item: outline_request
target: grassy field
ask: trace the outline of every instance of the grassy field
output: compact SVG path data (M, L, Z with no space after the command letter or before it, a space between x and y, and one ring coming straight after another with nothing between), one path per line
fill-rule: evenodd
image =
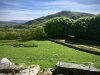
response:
M11 58L9 59L13 62L20 63L26 63L27 65L32 64L38 64L40 65L42 69L46 67L54 67L58 60L69 62L71 62L78 61L75 63L79 63L81 64L83 62L92 62L96 64L100 64L100 56L95 55L79 51L76 50L62 45L58 44L55 43L47 40L41 41L31 40L33 41L21 41L5 40L0 40L0 59L4 57L9 58ZM100 66L96 65L95 66L99 68L100 68Z
M60 38L54 38L55 40L69 44L76 47L88 50L96 52L100 52L100 42L92 41L80 39L76 38L69 37L67 38L62 38L64 39Z

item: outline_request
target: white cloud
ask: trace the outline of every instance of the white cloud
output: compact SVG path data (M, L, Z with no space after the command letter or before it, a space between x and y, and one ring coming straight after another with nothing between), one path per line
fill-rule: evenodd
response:
M0 18L1 16L0 20L15 20L13 19L17 20L15 19L22 20L29 20L38 18L44 16L51 14L53 14L63 10L67 10L81 12L92 13L96 14L100 13L99 6L100 8L100 5L96 4L87 4L89 5L84 4L80 4L76 2L72 2L67 0L55 0L57 1L47 2L41 2L35 1L35 2L33 1L32 3L32 1L29 3L33 4L33 7L26 6L22 5L21 7L23 7L23 10L22 8L18 9L8 9L10 8L6 9L1 9L0 12ZM5 2L6 4L13 5L13 4L13 2ZM17 5L17 3L14 4L15 5ZM32 9L27 9L30 8ZM20 3L19 4L20 6Z
M57 9L69 10L76 11L87 12L91 12L92 14L92 11L96 11L94 10L99 9L100 5L94 4L90 4L88 5L84 4L80 4L76 2L72 2L64 0L58 0L51 2L50 2L43 3L48 6L45 8L52 8L56 10Z
M9 20L7 21L12 20L16 19L15 20L17 19L20 20L18 19L23 20L30 20L38 18L44 16L55 13L57 12L55 11L51 10L53 11L49 10L41 10L43 11L37 10L24 10L26 9L22 10L14 10L6 9L2 9L4 10L0 10L0 16L1 16L0 20ZM3 13L3 14L2 15L2 13Z

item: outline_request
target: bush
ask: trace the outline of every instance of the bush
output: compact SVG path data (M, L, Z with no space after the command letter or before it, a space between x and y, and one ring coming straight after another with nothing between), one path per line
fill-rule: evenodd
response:
M24 43L16 42L12 44L11 45L11 46L18 47L37 47L39 46L33 43Z

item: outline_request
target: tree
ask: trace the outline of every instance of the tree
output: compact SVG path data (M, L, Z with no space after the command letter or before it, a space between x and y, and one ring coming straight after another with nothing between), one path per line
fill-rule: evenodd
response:
M71 31L72 35L74 35L76 37L90 40L100 41L100 14L92 17L86 17L80 18L75 21L74 22L72 26Z
M35 39L41 39L45 37L46 35L46 34L43 27L41 26L35 26L35 27L30 29L31 35L31 40L32 38Z
M71 29L71 34L75 36L76 37L81 38L85 38L83 39L87 38L88 35L87 32L89 28L90 19L92 18L89 17L84 17L80 18L74 21L74 22Z
M17 32L13 31L11 32L6 32L5 31L6 35L5 39L9 40L20 39L20 34Z
M5 39L5 35L6 37L5 32L1 31L0 31L0 40L1 40Z
M97 15L91 18L91 20L89 26L90 29L88 31L89 39L93 40L100 41L100 14Z
M25 30L20 34L21 38L21 39L25 40L29 40L31 37L31 35L30 30L27 29Z
M63 37L68 36L69 32L70 29L72 24L73 20L65 17L55 17L51 19L46 22L44 28L45 28L45 32L46 32L48 37L60 37L58 36Z

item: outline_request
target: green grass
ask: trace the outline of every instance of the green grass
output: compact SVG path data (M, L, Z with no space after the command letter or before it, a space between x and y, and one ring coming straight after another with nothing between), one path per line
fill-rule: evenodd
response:
M27 65L32 64L39 64L42 69L46 67L54 67L58 60L69 62L77 61L77 63L88 62L92 62L98 64L100 64L100 56L95 55L80 51L74 49L58 44L55 43L47 40L43 41L38 41L34 40L30 41L22 41L24 42L19 41L5 40L0 40L0 59L4 57L9 58L11 58L9 59L13 62L20 63L26 63ZM10 45L14 43L18 43L27 44L31 44L29 43L37 45L37 47L26 47L22 46L20 47L16 47L12 45ZM99 68L100 68L100 66L95 66ZM30 62L31 61L33 62Z
M61 42L64 42L73 46L75 46L79 48L84 48L82 49L90 50L96 52L100 52L100 42L89 41L75 38L71 37L67 37L69 38L55 38L53 39L57 40Z
M99 43L95 42L88 41L83 39L82 41L82 39L78 39L69 37L70 38L66 38L66 42L68 42L72 44L81 45L92 46L90 47L99 48L100 50L100 43L98 42Z

